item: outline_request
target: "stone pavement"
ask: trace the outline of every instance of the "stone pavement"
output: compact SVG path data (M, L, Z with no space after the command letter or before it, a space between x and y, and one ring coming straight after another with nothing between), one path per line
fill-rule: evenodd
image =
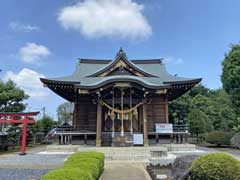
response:
M239 154L232 152L226 152L217 150L212 148L204 147L197 146L197 149L200 150L205 151L205 153L220 153L218 152L223 153L230 155L239 160L240 160L240 154Z
M104 171L100 179L101 180L152 180L145 169L143 164L133 163L125 163L121 162L119 163L115 162L113 163L107 163L106 162Z

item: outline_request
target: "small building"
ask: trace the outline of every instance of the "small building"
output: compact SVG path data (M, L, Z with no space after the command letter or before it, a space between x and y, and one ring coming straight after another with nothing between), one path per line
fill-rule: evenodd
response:
M75 71L72 75L58 78L40 78L43 84L60 96L74 104L72 131L63 132L59 135L66 135L67 140L71 143L72 141L83 138L85 143L88 135L92 139L97 146L107 145L122 146L133 145L134 136L140 138L140 145L142 136L142 143L147 146L152 138L158 140L158 132L156 132L156 124L169 124L168 111L168 102L173 100L179 97L199 83L201 79L184 78L172 75L168 73L161 59L129 60L124 52L121 48L113 60L87 59L79 59ZM185 130L180 133L188 133Z

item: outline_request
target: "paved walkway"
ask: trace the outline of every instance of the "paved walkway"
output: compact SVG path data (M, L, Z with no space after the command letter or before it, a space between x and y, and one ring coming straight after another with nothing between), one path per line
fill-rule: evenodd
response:
M217 149L205 147L197 146L197 149L204 151L207 153L217 153L222 152L220 153L225 153L234 157L239 160L240 160L240 154L232 152L226 152L217 150Z
M127 163L119 163L113 162L115 163L107 163L105 164L105 168L100 180L151 180L151 179L148 174L144 167L145 166L141 164Z

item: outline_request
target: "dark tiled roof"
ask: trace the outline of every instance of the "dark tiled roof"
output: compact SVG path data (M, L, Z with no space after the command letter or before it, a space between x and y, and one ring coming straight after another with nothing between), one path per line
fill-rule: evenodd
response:
M63 77L55 78L41 79L42 82L48 84L48 83L61 84L72 84L80 88L94 88L99 87L107 83L112 82L126 82L128 81L138 83L149 88L158 89L165 88L168 86L176 84L197 84L202 80L199 78L186 78L174 76L170 74L166 71L165 65L162 63L162 59L137 60L128 60L125 53L121 49L114 60L108 60L86 59L79 59L79 63L77 63L75 71L72 75ZM102 77L97 77L97 75L105 71L113 66L119 59L124 59L126 63L134 68L138 71L145 75L145 77L140 77L132 75L118 75Z

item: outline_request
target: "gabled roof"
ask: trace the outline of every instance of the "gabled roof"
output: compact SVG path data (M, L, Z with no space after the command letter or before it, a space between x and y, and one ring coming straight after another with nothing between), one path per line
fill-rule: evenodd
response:
M156 76L146 71L145 71L134 64L133 62L129 61L125 53L121 48L117 54L114 60L109 63L104 67L100 69L96 72L90 75L87 76L90 77L97 77L107 72L108 71L112 71L117 64L119 63L124 65L124 63L131 69L137 71L141 75L147 77L156 77Z
M147 88L156 90L161 89L174 89L175 92L180 86L178 85L185 85L192 86L200 82L202 78L185 78L172 75L167 72L165 66L162 62L162 59L134 60L128 60L126 55L121 48L113 60L109 60L101 59L103 60L91 59L80 59L76 66L75 72L72 75L63 77L55 78L41 78L42 82L47 85L63 85L72 86L73 88L88 89L94 89L99 88L105 85L110 83L121 82L130 82L135 83ZM109 72L114 69L119 62L124 63L131 70L136 74L124 75L111 75ZM183 86L181 88L185 88L184 92L185 91L189 90ZM174 87L178 86L178 88Z

